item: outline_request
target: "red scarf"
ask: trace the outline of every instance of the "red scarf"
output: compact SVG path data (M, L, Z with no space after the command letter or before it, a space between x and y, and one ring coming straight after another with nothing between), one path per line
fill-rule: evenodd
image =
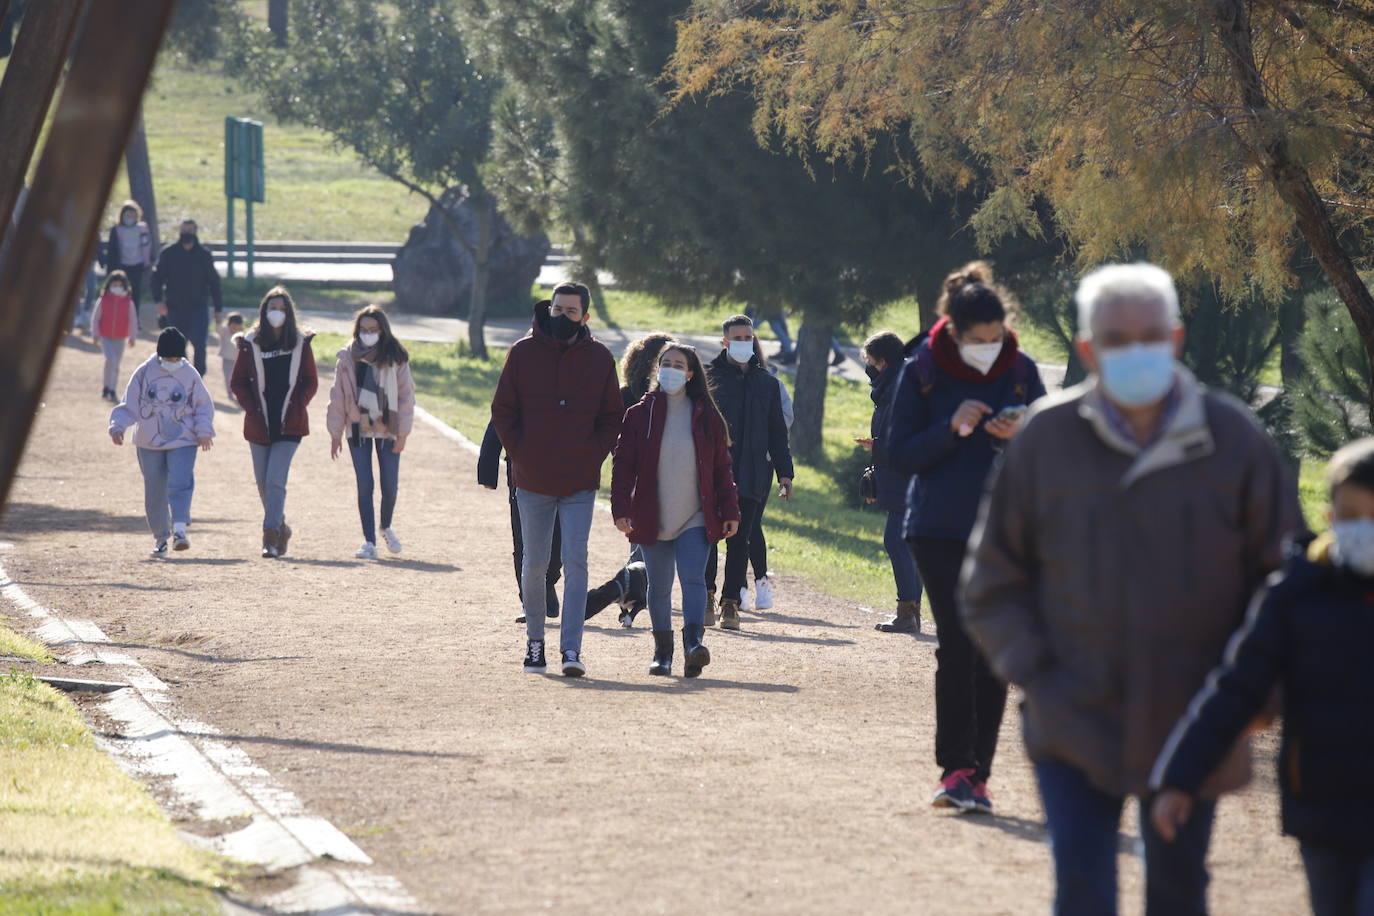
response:
M1002 349L986 376L966 363L960 354L958 343L954 336L952 323L947 315L938 320L931 330L929 337L930 346L937 365L941 370L959 380L974 383L981 383L995 380L1010 370L1020 354L1017 336L1009 327L1005 327Z

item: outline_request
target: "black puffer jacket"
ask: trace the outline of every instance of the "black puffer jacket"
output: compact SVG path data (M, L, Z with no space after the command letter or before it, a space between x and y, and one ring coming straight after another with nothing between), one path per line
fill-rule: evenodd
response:
M886 367L872 383L871 398L874 404L869 433L873 440L872 462L876 470L877 497L876 506L885 511L905 509L911 476L897 471L890 466L890 456L884 437L888 429L902 363Z
M151 288L154 300L165 301L171 314L205 307L208 300L217 315L223 309L221 283L210 252L197 241L189 250L176 241L162 249L153 272Z
M1374 678L1369 677L1370 647L1374 645L1374 579L1359 577L1328 561L1329 535L1313 544L1308 537L1292 546L1285 566L1258 594L1243 626L1232 639L1224 663L1208 679L1161 753L1151 782L1154 788L1168 787L1195 793L1251 720L1263 710L1274 686L1283 687L1283 745L1278 767L1284 832L1303 840L1374 852L1374 739Z
M740 499L762 500L771 488L774 472L779 480L793 478L794 472L778 381L764 369L755 355L743 370L723 351L706 367L716 401L729 427L734 477Z

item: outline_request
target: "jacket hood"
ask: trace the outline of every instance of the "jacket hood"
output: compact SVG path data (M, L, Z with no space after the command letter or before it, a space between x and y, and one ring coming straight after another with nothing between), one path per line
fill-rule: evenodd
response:
M548 345L555 346L565 345L570 347L585 342L591 338L590 331L585 321L571 340L564 342L554 337L550 332L548 326L550 319L549 310L552 304L551 300L546 299L537 301L533 306L532 325L531 333L533 337Z

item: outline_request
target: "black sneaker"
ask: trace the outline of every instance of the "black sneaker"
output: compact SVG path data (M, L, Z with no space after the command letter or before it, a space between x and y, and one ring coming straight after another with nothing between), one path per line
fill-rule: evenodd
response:
M580 677L586 674L586 667L580 660L578 651L564 651L562 654L561 670L563 675L567 677Z
M151 557L163 558L167 556L168 550L168 542L165 540L157 540L154 547L150 552Z
M523 670L527 673L545 673L547 668L543 641L535 640L529 640L523 662Z
M514 621L519 624L523 624L527 622L527 617L523 614L519 615Z

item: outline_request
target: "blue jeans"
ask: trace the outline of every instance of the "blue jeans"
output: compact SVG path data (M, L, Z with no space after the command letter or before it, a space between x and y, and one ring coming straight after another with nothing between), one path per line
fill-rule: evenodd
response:
M653 632L671 631L671 602L674 574L676 570L683 597L683 625L704 625L706 602L705 570L709 548L705 526L699 526L685 531L675 539L641 547L648 578L648 606Z
M895 581L898 601L919 601L922 594L922 585L911 549L904 537L904 524L906 509L904 507L887 511L883 543L891 564Z
M291 462L299 446L299 442L280 441L267 445L249 443L257 486L264 509L263 530L278 531L284 522L284 509L287 484Z
M1124 798L1097 789L1078 768L1058 761L1036 761L1034 766L1047 819L1056 878L1056 893L1053 911L1057 916L1116 914L1117 910L1116 839ZM1164 841L1153 828L1147 801L1140 801L1140 818L1144 852L1147 916L1205 916L1208 875L1205 862L1217 803L1197 800L1187 824L1183 825L1172 843Z
M1301 845L1301 852L1309 884L1311 902L1314 916L1367 916L1374 913L1374 853L1322 845L1304 841Z
M544 637L546 609L545 602L548 567L555 524L560 529L564 582L560 650L580 652L585 614L588 577L588 541L595 505L595 490L584 490L565 497L548 496L517 488L517 497L523 540L522 594L528 639L542 641Z
M137 448L137 454L144 481L145 512L149 528L156 541L165 541L169 538L173 523L189 524L191 503L194 487L194 470L197 446L192 445L169 449Z
M376 545L376 526L373 507L374 481L372 470L372 455L375 448L382 493L381 502L381 528L387 529L391 528L398 489L400 456L394 452L394 440L387 438L364 439L359 446L349 445L357 483L357 494L358 508L365 541Z

